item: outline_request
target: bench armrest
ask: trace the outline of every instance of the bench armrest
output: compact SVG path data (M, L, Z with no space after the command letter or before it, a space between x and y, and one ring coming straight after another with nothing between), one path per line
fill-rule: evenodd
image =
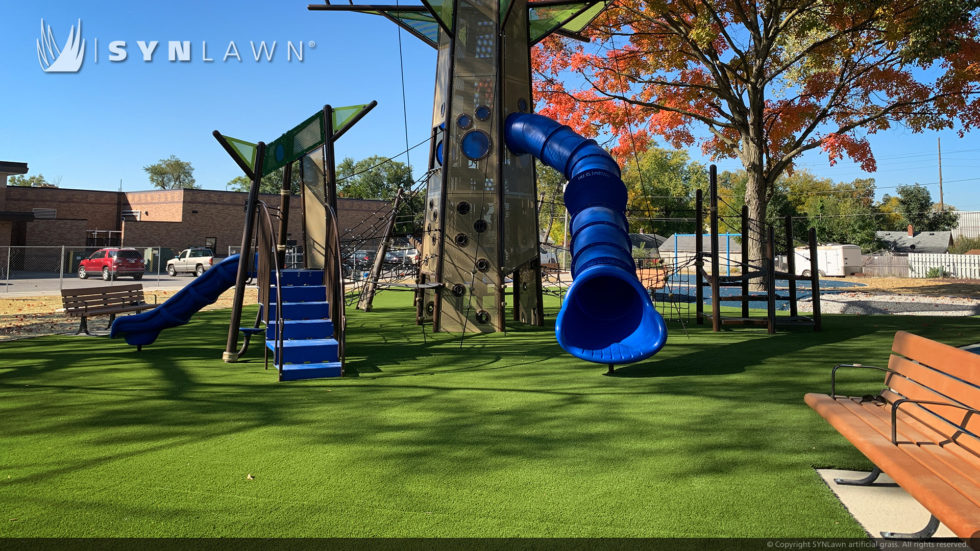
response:
M854 364L839 364L835 365L832 371L831 391L829 396L833 397L836 396L836 374L839 368L845 368L873 369L885 372L891 372L889 369L880 367L856 363Z
M980 410L975 409L967 406L950 402L923 400L915 400L907 398L903 398L896 401L892 404L891 417L891 437L893 445L897 445L897 414L900 406L906 403L910 403L918 405L938 405L951 407L963 410L971 413L980 415Z

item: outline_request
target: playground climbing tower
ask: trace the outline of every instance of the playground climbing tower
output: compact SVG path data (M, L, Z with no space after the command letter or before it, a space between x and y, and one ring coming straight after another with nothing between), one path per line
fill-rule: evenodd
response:
M431 132L433 137L430 153L420 276L419 321L432 321L435 330L455 332L491 332L504 330L505 316L504 281L509 275L513 279L515 320L534 325L543 325L534 164L530 155L514 155L504 144L505 119L512 113L526 113L532 110L530 47L554 32L575 37L608 5L602 0L422 0L422 5L310 5L310 11L353 11L385 16L438 51Z

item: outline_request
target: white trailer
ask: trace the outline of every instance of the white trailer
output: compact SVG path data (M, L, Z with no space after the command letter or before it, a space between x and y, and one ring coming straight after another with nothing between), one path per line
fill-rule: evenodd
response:
M830 244L817 246L817 263L820 276L842 277L863 272L863 262L860 246L848 244ZM797 275L809 276L811 272L810 251L808 247L795 248L795 270Z

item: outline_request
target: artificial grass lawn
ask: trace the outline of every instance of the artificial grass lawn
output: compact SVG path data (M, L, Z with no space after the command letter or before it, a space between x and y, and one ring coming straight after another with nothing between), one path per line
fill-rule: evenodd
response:
M813 467L871 468L865 459L802 402L805 391L828 391L831 365L849 360L884 365L894 332L902 328L958 346L980 340L980 319L879 316L825 316L823 333L800 329L769 336L757 328L712 333L709 326L672 325L667 346L651 360L619 368L616 376L604 376L605 367L576 360L561 351L553 337L554 304L549 303L547 328L510 327L507 335L424 335L414 321L409 294L386 293L378 296L373 313L349 312L348 364L362 375L341 379L278 383L273 371L263 371L260 346L238 364L221 363L228 311L200 313L188 325L166 331L140 354L120 341L72 336L45 337L0 344L0 536L257 536L840 537L865 535L814 472ZM880 374L856 372L842 391L861 394L877 391Z

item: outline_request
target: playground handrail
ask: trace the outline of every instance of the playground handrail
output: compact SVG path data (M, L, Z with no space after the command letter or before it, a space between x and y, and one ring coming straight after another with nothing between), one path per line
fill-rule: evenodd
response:
M281 379L283 368L284 355L282 350L283 344L283 331L284 327L283 306L281 292L281 273L274 239L268 239L271 244L269 254L270 262L274 269L276 285L276 326L274 362L279 376ZM258 201L259 210L261 214L262 221L269 236L275 236L268 206L262 201ZM260 289L260 296L267 296L269 281L265 281L266 289ZM257 250L262 239L256 238Z
M329 204L324 204L327 221L332 228L333 244L332 250L336 251L335 272L333 276L340 291L331 298L330 308L335 311L337 315L330 314L334 319L334 325L338 347L338 356L342 366L345 362L345 328L346 324L345 315L345 295L343 273L343 261L341 253L340 236L336 212ZM324 286L329 283L326 267L327 263L325 260L324 279ZM331 250L324 245L326 259L326 250Z

